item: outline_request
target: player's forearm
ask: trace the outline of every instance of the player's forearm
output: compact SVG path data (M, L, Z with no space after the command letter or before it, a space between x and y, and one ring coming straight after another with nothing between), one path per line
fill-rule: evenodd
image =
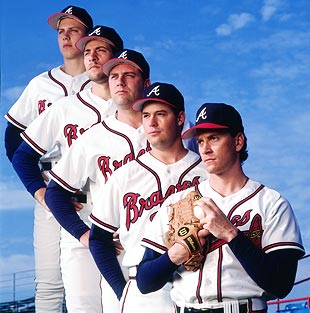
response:
M43 178L41 174L41 171L38 165L39 160L41 156L25 142L22 142L14 154L12 160L12 164L17 174L29 193L34 197L35 192L41 188L45 188L46 186Z
M137 280L137 285L141 293L146 294L160 289L169 281L173 274L179 266L173 263L170 259L167 252L162 255L152 250L153 249L146 248L143 259L139 265L138 268L136 280Z
M45 201L47 205L61 226L69 232L74 237L79 240L82 235L89 230L89 228L80 217L77 213L73 204L71 200L72 194L57 184L52 180L48 185L45 194Z
M15 152L19 146L23 141L20 135L23 130L8 122L6 127L4 139L5 143L6 154L9 160L12 162L12 159Z
M298 260L301 254L298 250L288 249L284 249L271 252L267 254L262 250L257 247L243 234L240 231L236 237L229 244L229 246L250 277L262 288L269 293L279 298L285 297L292 289L296 273Z
M92 225L90 234L89 247L96 264L101 273L106 280L110 285L119 299L121 298L126 282L121 269L118 261L116 255L115 247L113 243L113 234L106 231L94 225Z

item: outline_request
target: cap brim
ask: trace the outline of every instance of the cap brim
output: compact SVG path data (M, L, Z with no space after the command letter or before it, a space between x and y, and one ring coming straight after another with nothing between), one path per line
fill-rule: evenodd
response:
M63 18L69 18L73 19L77 21L83 25L87 28L87 26L79 19L74 15L66 13L61 12L51 15L48 19L48 23L53 29L58 30L58 21Z
M113 68L118 65L123 64L128 64L133 66L140 70L142 72L143 72L142 70L137 64L130 60L121 58L112 58L103 64L102 69L105 75L106 74L108 76L112 68Z
M159 98L143 98L135 101L131 104L131 108L135 111L142 111L142 109L145 103L150 101L159 102L169 106L175 108L175 105L171 104L171 103Z
M103 37L95 36L87 36L83 37L76 42L76 46L79 50L83 52L86 44L90 41L95 40L97 40L105 42L115 47L114 43L108 39Z
M212 123L203 123L194 126L185 131L182 135L182 139L190 139L196 136L196 130L199 129L226 129L229 127L221 125Z

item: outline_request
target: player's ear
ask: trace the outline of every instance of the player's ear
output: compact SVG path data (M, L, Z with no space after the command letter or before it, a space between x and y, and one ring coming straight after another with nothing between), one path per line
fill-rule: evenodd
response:
M235 138L236 151L239 152L240 152L244 145L245 139L244 134L240 132L240 133L237 134Z
M185 118L185 113L184 111L180 111L178 114L178 125L180 126L184 124Z
M144 89L150 86L151 84L151 82L149 78L145 80L144 83Z

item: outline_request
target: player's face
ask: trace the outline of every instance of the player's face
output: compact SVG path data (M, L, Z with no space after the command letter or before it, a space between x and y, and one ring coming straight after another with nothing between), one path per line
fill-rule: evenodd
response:
M77 57L82 55L81 50L77 49L75 45L78 40L85 35L86 27L77 21L71 18L65 18L60 21L58 29L58 40L59 48L64 58L69 59L73 59Z
M181 128L184 122L184 113L181 111L177 117L169 106L159 102L151 101L145 104L142 111L142 122L147 138L151 145L153 149L166 150L176 144L176 139L180 137Z
M222 175L228 173L228 171L235 167L240 165L239 156L238 152L239 152L243 145L242 134L232 137L228 132L212 131L197 131L197 141L200 155L203 162L209 174Z
M100 40L91 40L85 45L84 52L84 63L89 79L97 83L102 83L107 81L107 76L103 73L102 68L102 64L109 60L112 56L112 51L111 46L107 43Z
M144 86L144 82L142 77L142 73L135 67L131 65L127 64L121 64L112 68L109 75L109 83L110 93L113 100L118 107L128 108L132 102L141 97Z

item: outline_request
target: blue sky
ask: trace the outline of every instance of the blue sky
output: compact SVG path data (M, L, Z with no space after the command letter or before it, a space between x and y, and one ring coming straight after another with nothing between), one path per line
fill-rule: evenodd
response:
M30 0L26 1L1 1L1 98L0 115L4 116L30 79L41 72L60 64L61 58L57 45L56 32L47 25L47 17L69 5L83 6L93 17L94 23L114 27L123 38L125 47L142 51L151 66L151 80L172 83L184 94L188 119L194 120L196 111L203 102L224 102L235 106L243 117L249 148L249 158L243 167L249 176L282 193L291 203L299 222L306 251L310 253L310 163L309 159L310 143L308 128L310 121L310 0L195 0L154 1L144 0L110 1L48 1ZM0 146L0 274L33 269L32 235L33 200L23 188L5 155L3 137L6 121L1 117L0 122L1 141ZM305 295L305 290L300 289L298 296Z

